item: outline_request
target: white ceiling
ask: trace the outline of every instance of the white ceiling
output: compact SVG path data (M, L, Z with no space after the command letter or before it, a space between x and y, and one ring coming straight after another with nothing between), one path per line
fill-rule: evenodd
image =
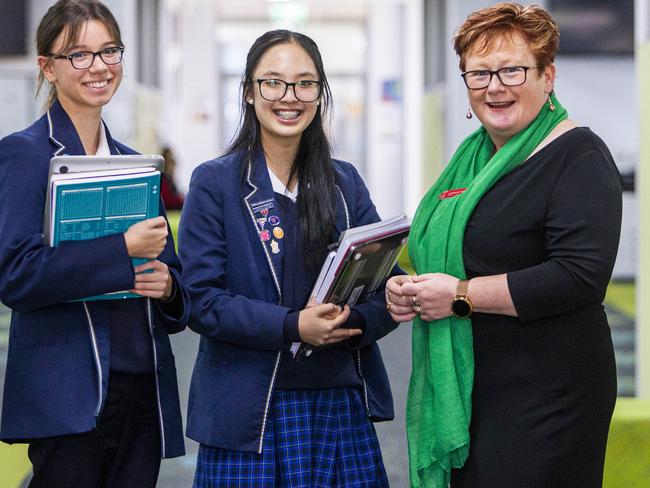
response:
M224 19L269 19L283 13L301 15L307 13L309 20L364 19L366 14L366 0L277 0L273 1L265 0L216 0L217 12L218 17Z

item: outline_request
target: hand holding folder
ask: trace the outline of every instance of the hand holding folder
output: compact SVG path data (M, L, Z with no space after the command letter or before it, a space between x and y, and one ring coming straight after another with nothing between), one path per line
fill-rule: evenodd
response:
M166 244L168 233L167 223L164 217L158 216L137 222L128 227L124 233L127 249L129 256L151 259L156 259L162 252Z
M349 229L342 233L338 241L326 257L311 294L309 304L332 303L341 306L347 305L351 307L365 301L379 290L393 269L401 252L407 241L410 223L406 215L402 214L391 219ZM312 349L311 345L304 343L292 343L291 351L295 359L310 356Z

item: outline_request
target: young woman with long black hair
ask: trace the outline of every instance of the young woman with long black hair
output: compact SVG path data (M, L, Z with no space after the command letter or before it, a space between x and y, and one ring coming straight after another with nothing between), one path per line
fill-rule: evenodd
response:
M187 435L200 442L195 487L271 487L275 486L364 487L388 486L372 421L393 418L392 396L376 341L396 327L386 310L383 296L350 309L328 304L304 307L328 246L345 229L380 220L362 180L352 164L332 159L322 120L329 110L330 92L318 47L308 36L279 29L262 35L249 50L242 86L242 122L238 135L224 156L203 164L194 171L180 226L180 254L184 269L183 276L193 301L190 327L202 336L191 385ZM293 341L301 341L317 346L310 357L295 362L288 349Z
M85 155L134 154L133 150L113 139L101 118L102 108L111 100L121 82L123 45L117 22L109 10L97 0L60 0L47 11L37 30L36 43L40 73L39 85L49 85L46 113L31 126L0 140L0 298L12 311L0 436L6 442L27 442L34 473L29 487L155 487L161 458L183 455L184 449L175 368L168 334L184 330L189 312L188 298L180 280L180 268L161 205L161 216L134 224L124 233L83 241L68 241L51 248L43 243L43 221L50 158L59 155ZM126 289L144 297L139 299L84 301L78 299ZM153 260L134 269L130 257L145 257Z

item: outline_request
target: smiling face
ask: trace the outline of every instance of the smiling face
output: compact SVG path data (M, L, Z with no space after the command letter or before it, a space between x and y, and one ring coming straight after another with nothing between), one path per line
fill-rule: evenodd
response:
M68 59L55 59L51 57L39 56L38 63L46 79L56 87L57 97L66 111L71 115L85 113L100 113L102 107L109 102L119 86L122 78L122 64L106 65L98 55L91 66L85 69L75 69ZM75 52L86 51L96 52L106 48L118 45L106 26L98 20L90 20L83 25L76 42L71 47L64 49L65 31L61 32L52 46L51 53L68 55Z
M467 91L471 108L487 131L498 150L512 137L530 124L538 114L553 88L556 68L552 64L544 68L532 68L528 70L525 84L517 86L504 86L494 74L487 88ZM518 33L504 35L502 39L493 43L487 52L478 52L471 50L466 57L465 70L488 70L493 71L508 66L534 66L538 64L526 40Z
M252 85L246 96L248 102L253 102L256 116L259 121L263 145L272 144L280 144L284 146L291 144L298 145L303 132L313 120L318 110L318 101L304 102L296 99L293 87L288 87L285 95L282 99L275 101L266 100L261 96L258 81L253 81ZM320 81L317 72L315 65L308 53L298 44L294 42L288 42L275 45L267 50L261 58L253 72L253 80L261 78L269 78L282 80L290 83L302 80L313 80Z

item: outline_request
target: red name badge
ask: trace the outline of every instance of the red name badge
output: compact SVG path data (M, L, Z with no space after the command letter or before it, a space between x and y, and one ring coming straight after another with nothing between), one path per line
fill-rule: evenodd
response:
M467 189L465 188L460 188L456 189L453 189L442 192L439 196L440 201L441 200L451 198L456 196L462 193Z

